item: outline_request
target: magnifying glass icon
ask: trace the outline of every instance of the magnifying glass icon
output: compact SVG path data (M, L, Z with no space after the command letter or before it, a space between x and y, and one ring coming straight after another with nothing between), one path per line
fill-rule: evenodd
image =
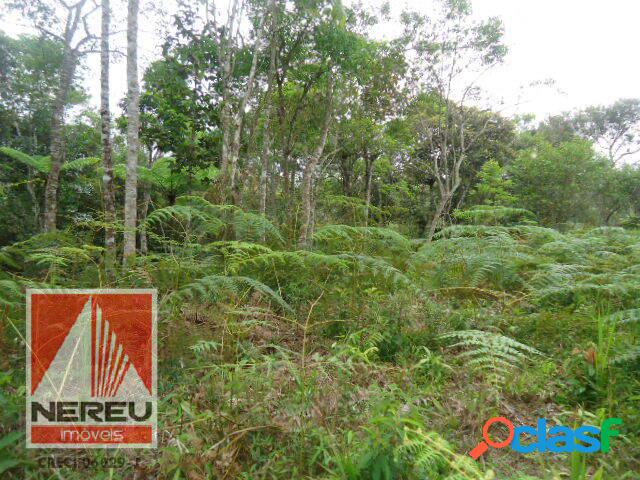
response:
M483 441L477 444L468 454L475 460L476 460L487 451L489 446L496 449L503 448L510 444L514 436L514 424L504 417L494 417L485 422L482 431ZM489 436L489 428L495 423L499 423L505 425L509 432L508 438L501 442L493 442Z

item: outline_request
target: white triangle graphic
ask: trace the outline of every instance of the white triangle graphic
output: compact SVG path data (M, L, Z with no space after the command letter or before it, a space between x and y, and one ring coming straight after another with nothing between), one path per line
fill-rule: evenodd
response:
M151 397L134 366L130 361L116 335L110 328L108 319L102 318L102 310L96 305L96 343L92 343L92 301L90 297L81 311L33 395L34 399L42 401L58 401L62 400L85 401L97 398L123 399L129 401L147 399ZM92 367L92 349L95 360Z

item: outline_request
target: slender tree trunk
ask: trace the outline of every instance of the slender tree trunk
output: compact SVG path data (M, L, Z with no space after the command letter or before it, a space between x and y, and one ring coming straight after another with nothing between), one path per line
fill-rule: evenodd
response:
M316 198L317 178L316 181L312 182L311 195L311 206L309 226L308 230L308 234L310 237L315 228L316 212L316 204L317 196Z
M375 159L367 151L365 154L365 202L364 223L365 227L368 226L369 213L371 202L372 186L373 166Z
M138 0L128 0L127 38L127 82L128 86L127 107L128 124L127 129L127 159L125 189L124 224L125 224L123 262L125 266L132 263L135 259L136 247L137 187L137 174L139 143L138 135L139 125L139 91L137 62L138 4Z
M101 131L103 151L102 155L104 171L103 178L103 197L105 224L105 263L107 271L113 271L116 259L116 241L114 224L116 220L115 199L115 193L113 179L113 164L110 132L111 126L111 120L109 100L110 96L109 74L110 66L109 38L110 32L110 0L102 0L101 24L102 24L100 53L101 65L101 103L100 107L101 121Z
M260 180L260 214L264 216L266 213L269 169L271 150L271 136L270 125L273 108L272 99L273 87L275 74L276 56L277 53L276 34L277 21L276 16L276 0L271 0L271 25L270 40L271 44L270 49L270 62L267 82L268 86L266 95L267 101L264 116L263 146L262 153L262 166ZM265 235L263 231L262 240L265 241Z
M28 192L31 198L36 229L39 231L41 227L42 220L40 210L40 200L36 194L35 189L33 185L33 169L28 166L28 180L26 186Z
M428 241L432 240L436 230L439 221L446 207L448 200L446 197L441 195L440 200L436 206L436 210L430 223L427 239Z
M235 204L239 203L239 195L237 183L237 172L244 118L247 104L252 95L255 82L255 78L264 30L264 25L265 19L263 17L258 28L250 71L248 76L246 90L241 100L237 111L233 121L234 134L229 153L229 186L233 202Z
M148 213L149 208L151 201L151 192L149 186L144 191L142 204L141 211L141 221L145 219ZM142 229L140 233L140 252L144 255L148 254L148 238L146 229Z
M308 245L310 235L312 234L311 230L312 214L312 188L317 166L323 153L327 140L332 118L333 94L334 87L333 74L329 65L327 81L327 89L325 110L320 141L315 150L309 159L304 171L302 190L302 215L301 230L298 244L303 247Z
M51 168L48 175L45 189L44 220L44 228L48 233L56 230L56 221L58 206L58 195L60 171L65 155L64 126L64 114L77 62L77 56L70 46L65 45L59 83L54 102L51 125L51 145L50 149L51 163Z
M221 182L222 200L226 201L230 193L233 204L239 202L239 194L237 184L237 172L243 125L246 107L253 91L264 29L265 15L261 20L256 35L252 61L245 91L241 96L236 110L233 114L232 99L233 93L230 87L232 80L237 48L235 44L239 33L236 24L236 18L240 4L239 0L232 0L229 18L226 25L224 35L218 46L220 53L219 58L222 69L222 100L223 106L221 115L223 135L222 148L221 170L222 174L220 178Z
M143 199L141 208L140 221L141 223L146 219L151 201L151 185L147 184L144 186ZM148 241L147 232L145 228L140 228L140 250L143 255L146 255L148 252ZM149 150L147 166L148 168L152 167L154 160L153 149L153 145L148 145Z
M225 27L224 32L221 36L218 46L218 57L222 70L222 102L221 117L223 140L222 138L221 176L223 183L222 188L226 188L224 183L228 181L227 177L229 166L230 146L233 134L232 127L232 109L230 84L232 80L233 72L233 40L235 20L238 10L239 0L231 0L230 14Z

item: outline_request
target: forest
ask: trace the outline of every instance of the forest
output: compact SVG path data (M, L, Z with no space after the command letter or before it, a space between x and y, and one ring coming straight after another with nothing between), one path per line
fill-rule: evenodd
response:
M540 118L512 113L488 97L477 79L503 64L510 54L501 19L476 16L471 0L435 0L427 12L335 0L183 0L167 16L159 57L140 68L140 30L147 27L150 6L136 0L1 0L0 27L0 477L8 479L383 479L640 480L640 142L640 99L627 98ZM25 449L25 293L28 288L154 288L158 290L158 449L125 449L57 450ZM482 439L483 424L492 417L506 417L516 425L533 425L542 417L552 425L601 425L609 417L623 420L608 452L491 450L475 461L468 454ZM113 67L126 64L126 94L120 99L113 94ZM30 24L30 33L11 34L7 14Z

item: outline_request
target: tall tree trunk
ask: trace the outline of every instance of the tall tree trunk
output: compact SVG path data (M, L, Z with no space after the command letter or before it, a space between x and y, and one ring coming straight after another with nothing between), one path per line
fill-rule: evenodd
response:
M332 119L333 93L334 88L333 73L330 64L327 73L327 87L325 111L322 127L321 138L315 150L309 160L304 171L302 190L302 217L300 237L298 243L303 247L308 245L310 234L311 236L312 209L313 205L312 200L312 188L316 170L323 153L327 140L328 134Z
M222 69L222 101L221 118L223 139L222 137L221 177L223 182L222 189L226 188L224 183L228 181L227 176L229 166L230 146L233 132L232 129L232 114L231 91L230 85L232 80L233 72L233 36L235 21L239 5L239 0L231 0L230 13L224 31L221 35L218 46L218 59Z
M51 163L51 168L48 175L45 190L44 219L44 228L48 233L56 230L56 221L58 206L58 195L60 171L65 155L64 126L64 114L77 62L76 54L69 45L64 45L63 56L58 89L55 97L51 125L51 145L50 149Z
M42 220L40 210L40 200L37 195L33 183L34 179L33 170L32 168L28 167L28 180L26 184L26 187L32 201L33 212L34 216L34 223L38 232L41 228L41 224Z
M372 187L373 165L376 159L367 152L365 152L365 199L364 226L368 227L369 213L371 203Z
M260 180L260 215L266 215L268 184L268 179L271 150L271 137L270 124L273 108L272 97L275 72L277 48L276 30L277 26L276 9L276 0L271 0L271 10L270 53L270 62L267 81L268 85L266 96L267 100L264 116L263 146L262 153L262 166ZM264 231L262 237L263 242L265 238Z
M112 271L115 266L116 252L116 241L114 224L116 220L115 199L115 193L113 179L113 164L110 132L111 120L109 100L110 94L109 75L110 65L109 39L110 31L110 0L102 0L101 25L102 23L100 52L101 68L101 96L100 100L101 130L103 152L102 156L104 170L103 179L103 197L105 224L105 263L107 271Z
M137 191L137 174L139 143L138 135L139 125L139 92L137 62L138 0L128 0L127 36L127 82L128 86L127 103L127 114L128 118L127 133L127 159L125 189L124 224L125 228L124 239L123 263L125 266L132 263L135 258L136 248Z
M144 187L141 209L140 222L142 223L146 219L151 201L151 185L147 183ZM140 251L145 256L148 252L148 238L146 228L140 228ZM153 146L148 144L148 149L149 149L147 166L150 170L154 162Z
M233 121L234 132L229 153L229 186L233 203L238 205L239 201L239 195L237 181L237 172L244 118L247 104L252 95L255 82L255 78L263 35L264 29L265 18L263 17L258 27L250 71L248 76L246 90L241 100L237 111Z
M142 203L141 210L141 223L147 217L149 208L151 201L151 191L148 185L144 190ZM141 229L140 236L140 250L143 255L146 255L148 252L148 238L146 229Z
M436 206L436 210L434 214L430 223L427 238L428 242L432 240L439 222L448 202L448 198L441 195L440 200Z
M313 233L315 228L316 212L316 205L317 195L316 197L317 181L317 177L313 183L312 181L311 196L311 203L310 218L308 230L309 237Z

